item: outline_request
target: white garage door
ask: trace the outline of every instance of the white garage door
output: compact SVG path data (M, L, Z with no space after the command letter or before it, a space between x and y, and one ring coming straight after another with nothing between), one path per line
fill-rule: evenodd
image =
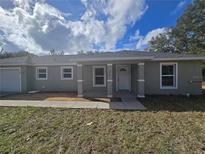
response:
M0 91L3 92L20 92L21 90L21 83L20 79L21 79L20 73L20 69L16 68L10 68L8 69L4 68L0 68Z

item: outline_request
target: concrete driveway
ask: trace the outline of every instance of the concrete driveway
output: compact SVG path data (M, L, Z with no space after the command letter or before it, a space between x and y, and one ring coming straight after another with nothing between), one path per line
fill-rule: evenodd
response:
M80 102L72 101L68 102L60 101L36 101L18 100L0 100L0 106L23 106L42 107L55 107L62 108L81 109L104 109L123 110L145 110L146 108L139 102L113 102L109 103L101 102L83 102L85 101Z

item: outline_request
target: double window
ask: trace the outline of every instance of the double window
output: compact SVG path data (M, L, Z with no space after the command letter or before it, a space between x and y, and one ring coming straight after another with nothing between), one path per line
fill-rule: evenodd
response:
M73 67L71 66L64 66L66 67L61 67L61 80L72 80L73 78Z
M177 75L178 67L177 63L161 63L160 66L160 88L163 89L177 89L177 81L178 83L177 78L178 80Z
M66 67L61 67L61 80L72 80L73 78L73 67L71 66L64 66ZM36 67L36 80L47 80L48 78L48 71L47 67Z
M36 70L36 79L39 80L47 80L47 75L48 75L47 71L47 67L37 67Z
M105 70L105 66L94 66L93 69L93 86L96 87L105 87L106 85L106 78L105 74L106 76Z

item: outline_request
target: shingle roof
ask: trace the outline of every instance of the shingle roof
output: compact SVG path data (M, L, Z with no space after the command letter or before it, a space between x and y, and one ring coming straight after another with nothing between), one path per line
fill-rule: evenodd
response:
M205 60L205 56L189 54L182 54L162 53L151 52L137 51L120 51L116 52L104 52L87 54L67 55L44 56L39 56L23 57L9 58L0 60L0 65L13 64L19 65L22 64L22 65L27 64L33 65L38 64L38 65L42 64L53 64L51 65L60 64L75 63L85 61L104 61L111 60L109 61L116 60Z

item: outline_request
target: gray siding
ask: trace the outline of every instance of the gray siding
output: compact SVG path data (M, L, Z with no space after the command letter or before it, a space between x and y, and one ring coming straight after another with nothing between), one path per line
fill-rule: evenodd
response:
M24 93L28 91L27 85L28 87L27 76L28 72L27 71L27 67L25 66L21 66L21 91Z
M104 66L106 67L106 71L105 72L107 71L107 65L103 64L105 65L84 65L83 68L83 91L85 96L94 96L92 95L97 96L99 95L103 96L107 96L107 82L105 87L94 87L93 84L93 66ZM106 82L107 80L107 75L106 77Z
M36 75L34 73L33 75L32 67L30 66L28 66L26 67L27 71L27 91L29 91L33 90L32 85L33 87L33 80L35 79L32 77Z
M72 91L77 91L77 71L76 66L73 66L73 80L61 80L61 66L47 66L48 72L48 76L47 80L36 80L36 67L30 67L31 70L30 71L29 79L31 86L31 90L48 91L69 91L74 92ZM43 67L45 67L44 65Z
M201 62L193 61L179 61L178 64L178 89L160 89L160 62L146 62L145 65L145 94L151 95L175 94L184 94L188 93L193 94L200 94L202 93L201 86L201 82L198 82L202 79ZM195 81L197 82L190 83L190 81Z
M134 94L137 94L137 64L133 64L132 66L131 64L131 89Z
M178 94L184 94L188 93L193 94L202 94L201 85L202 76L201 65L201 61L178 61L178 89L160 89L160 61L146 61L144 66L145 70L145 94L149 95ZM26 92L31 90L48 91L77 91L77 66L73 66L73 80L61 80L61 66L47 66L48 70L48 80L36 80L36 67L32 66L11 66L14 67L21 67L21 86L22 92ZM86 97L86 95L103 96L107 96L107 82L105 87L93 87L93 66L106 66L106 74L107 72L107 64L83 64L83 92ZM138 93L137 88L137 83L138 85L137 79L138 75L137 68L138 66L137 63L131 65L131 84L132 92L136 94ZM113 64L113 95L116 90L116 64ZM131 61L127 61L127 65L128 63ZM106 77L106 83L107 81L107 75ZM189 81L194 81L192 83ZM126 64L125 62L122 64Z
M113 64L113 93L115 93L116 89L116 64Z

